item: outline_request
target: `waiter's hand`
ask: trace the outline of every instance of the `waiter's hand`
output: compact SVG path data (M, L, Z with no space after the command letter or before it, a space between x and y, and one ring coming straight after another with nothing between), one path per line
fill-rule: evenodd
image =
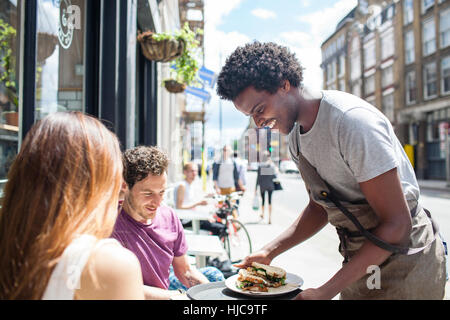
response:
M262 250L260 250L244 258L244 259L241 263L235 264L233 265L238 268L243 268L250 267L252 263L252 262L256 262L268 265L270 265L272 259L269 257L267 252Z
M297 295L294 299L297 300L328 300L332 298L327 295L321 288L310 288L304 290Z

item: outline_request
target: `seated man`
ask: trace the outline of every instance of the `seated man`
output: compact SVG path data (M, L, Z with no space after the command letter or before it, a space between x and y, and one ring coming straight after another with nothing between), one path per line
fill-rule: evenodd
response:
M198 270L189 264L186 254L188 248L181 222L172 209L162 204L167 182L168 156L156 147L139 146L124 152L124 182L122 188L124 200L119 209L119 213L112 236L120 242L125 247L134 252L140 262L143 275L144 291L146 299L171 299L179 295L178 288L188 288L203 283L223 280L223 274L216 268L208 267ZM171 267L176 278L169 280ZM209 278L204 276L203 271Z
M199 206L204 206L209 203L205 200L195 201L194 196L195 190L193 190L192 184L196 178L198 169L196 165L191 162L187 162L183 167L183 172L186 178L176 187L175 198L176 209L193 209ZM212 217L210 221L206 220L200 220L200 229L210 231L214 235L219 236L225 232L226 228L224 224L216 222ZM183 227L192 227L192 221L184 219L182 221Z

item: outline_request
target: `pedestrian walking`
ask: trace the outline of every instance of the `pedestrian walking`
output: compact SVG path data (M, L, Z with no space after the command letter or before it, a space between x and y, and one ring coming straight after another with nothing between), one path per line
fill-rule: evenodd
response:
M231 100L239 111L253 118L257 126L278 129L282 134L289 135L289 150L301 173L311 200L290 228L257 252L247 257L239 266L244 267L255 261L268 264L278 255L311 237L329 222L336 227L340 240L340 252L344 259L342 267L329 281L317 288L308 288L299 293L297 299L330 299L340 293L340 299L443 299L446 279L444 244L438 235L438 229L429 212L422 207L419 201L420 192L413 169L389 121L378 109L356 96L343 92L331 90L323 90L316 96L309 93L303 86L303 69L293 53L285 47L272 43L253 42L238 48L229 56L218 78L218 93L221 98ZM374 266L378 268L381 279L380 289L375 289L367 284Z
M267 194L268 206L268 224L271 224L272 208L272 194L275 189L274 179L278 178L277 177L277 169L270 157L270 152L265 150L262 154L262 158L260 163L258 165L256 182L255 191L256 196L258 187L259 186L261 198L261 211L260 215L261 219L264 219L265 209L265 194Z
M122 173L122 162L118 138L96 119L78 112L52 113L36 123L27 134L9 173L0 215L0 299L38 299L61 300L84 299L143 299L143 284L140 266L136 256L113 239L109 239L117 216L117 204Z

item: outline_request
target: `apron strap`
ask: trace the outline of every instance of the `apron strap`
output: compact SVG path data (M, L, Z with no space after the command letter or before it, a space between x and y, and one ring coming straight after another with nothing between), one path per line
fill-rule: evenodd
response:
M353 223L363 236L379 247L389 252L411 255L421 251L432 244L439 232L438 226L431 217L431 215L429 211L425 209L424 210L431 221L434 232L434 237L429 243L424 246L417 248L413 248L397 246L390 244L374 235L363 227L355 216L344 207L340 202L338 198L334 196L334 192L331 187L321 178L316 169L302 154L300 150L297 131L295 133L293 142L291 146L297 157L296 161L302 176L307 175L308 181L313 181L319 189L322 196L328 199ZM411 210L412 216L413 217L422 209L418 203L417 207Z
M412 248L392 245L374 235L363 227L355 216L342 205L339 200L330 193L326 191L322 191L321 195L328 199L335 204L346 217L353 223L363 236L379 247L385 250L390 252L403 254L410 255L417 253L423 250L431 244L435 239L439 231L439 229L437 225L431 217L430 213L426 208L424 210L429 218L431 220L434 232L434 237L429 243L424 246L416 248ZM416 212L418 212L422 209L419 203L415 209Z

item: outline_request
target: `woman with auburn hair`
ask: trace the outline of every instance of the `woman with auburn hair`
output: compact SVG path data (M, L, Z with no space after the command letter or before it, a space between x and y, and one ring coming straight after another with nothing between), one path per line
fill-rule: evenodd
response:
M123 166L119 144L115 135L96 119L78 112L52 113L35 124L28 133L8 174L0 217L0 299L143 299L143 282L139 263L135 255L123 247L114 239L105 239L111 235L117 215L117 206Z

